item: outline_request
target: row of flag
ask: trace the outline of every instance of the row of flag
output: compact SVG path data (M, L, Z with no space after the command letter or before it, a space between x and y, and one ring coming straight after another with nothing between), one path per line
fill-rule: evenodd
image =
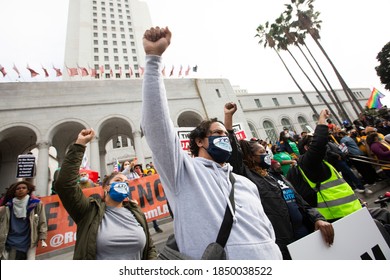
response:
M27 65L26 69L30 72L31 78L33 78L41 74L39 73L33 69L27 64ZM56 74L56 77L62 76L62 74L61 69L57 68L53 65L53 68ZM2 73L3 77L7 76L8 73L5 68L1 65L0 66L0 73ZM21 77L21 73L14 63L12 70L14 70L17 74L19 78ZM49 77L50 76L48 70L43 66L42 65L43 74L45 77Z
M89 67L80 67L78 64L77 67L70 67L66 66L67 73L71 77L77 76L86 77L86 76L95 77L100 73L99 77L101 77L106 73L103 65L96 69ZM189 64L185 70L181 64L176 77L180 77L189 76L191 69L193 72L197 72L197 65L191 68ZM164 77L170 77L175 76L174 70L176 69L173 64L170 71L166 73L166 67L164 66L161 72ZM31 79L41 74L27 65L26 69L30 72ZM52 67L55 72L55 76L59 77L63 75L60 68L56 68L54 65ZM4 78L8 74L7 70L0 64L0 71ZM42 67L43 74L46 78L50 76L48 70L43 65ZM14 63L12 70L16 72L19 78L21 77L21 73ZM133 70L130 66L127 72L130 79L134 74ZM144 67L139 66L139 75L143 77L144 71ZM110 78L114 76L114 72L112 68L106 72L110 74ZM117 73L121 78L123 74L122 67L119 67L119 72Z
M368 100L366 104L366 106L370 109L374 108L375 109L379 109L383 106L380 99L386 96L374 87Z

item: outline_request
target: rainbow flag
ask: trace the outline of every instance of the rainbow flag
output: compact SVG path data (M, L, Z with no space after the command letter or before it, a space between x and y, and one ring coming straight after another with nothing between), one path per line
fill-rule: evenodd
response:
M114 170L112 171L117 172L119 172L121 168L121 165L119 161L118 160L117 158L115 165L114 163Z
M366 104L366 106L370 109L374 108L379 109L383 106L382 105L380 99L381 97L382 99L385 95L383 94L375 88L373 88L371 95Z

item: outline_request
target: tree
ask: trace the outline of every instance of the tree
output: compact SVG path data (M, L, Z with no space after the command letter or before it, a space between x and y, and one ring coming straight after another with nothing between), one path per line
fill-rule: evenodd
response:
M300 86L284 61L279 52L275 47L276 44L272 32L274 32L274 28L270 29L269 27L269 23L268 21L263 25L259 25L257 29L257 33L254 37L259 37L260 39L258 43L261 44L265 43L264 44L264 49L268 46L275 51L281 61L292 79L301 92L304 98L308 103L310 107L316 116L319 117L319 115L315 108L307 96L305 92Z
M390 42L388 42L382 49L378 54L377 57L376 57L380 64L379 66L375 67L377 74L380 78L381 83L385 85L385 89L390 90Z

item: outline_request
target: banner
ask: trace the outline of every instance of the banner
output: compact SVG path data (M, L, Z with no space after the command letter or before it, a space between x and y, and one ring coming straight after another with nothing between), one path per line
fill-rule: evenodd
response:
M37 249L37 255L48 253L57 250L63 249L67 247L75 245L76 237L76 225L63 206L57 194L51 196L41 197L42 202L44 205L48 228L48 235L46 241L48 246L43 249L40 245ZM139 205L145 214L148 222L156 219L160 219L169 216L169 212L165 195L160 181L159 174L152 175L129 181L130 190L130 194L129 198L137 201ZM103 196L103 191L102 187L95 187L93 188L88 188L83 190L85 196Z

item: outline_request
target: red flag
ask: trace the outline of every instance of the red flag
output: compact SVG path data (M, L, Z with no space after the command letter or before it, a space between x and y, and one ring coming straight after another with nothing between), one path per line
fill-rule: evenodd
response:
M78 75L78 73L77 68L68 68L67 66L68 73L70 77L72 77Z
M42 66L43 71L44 71L46 79L48 76L49 78L49 74L47 70L48 69L46 69Z
M180 65L180 69L178 75L179 78L182 74L182 69L183 69L182 65Z
M188 76L190 71L190 67L188 64L188 67L186 71L185 72L185 76Z
M173 74L174 70L174 66L173 65L169 76L171 77Z
M119 67L119 72L120 78L122 75L122 69L123 68Z
M91 77L96 77L97 73L96 69L91 69L93 68L90 69L91 75L90 73Z
M88 70L84 67L79 68L81 69L81 74L84 78L84 76L88 76L89 75Z
M60 69L53 66L53 68L56 72L56 77L62 76L62 73Z
M140 66L139 67L140 71L140 75L141 77L144 73L144 68Z
M130 65L129 69L129 73L130 77L131 78L133 74L133 71Z
M162 72L162 74L165 78L165 64L164 66L161 72Z
M32 78L37 76L38 75L40 74L38 73L34 70L32 69L27 65L27 69L30 71L31 75Z
M14 63L13 69L18 75L19 79L20 77L20 72L19 71L15 65Z
M7 74L7 72L6 72L4 67L0 65L0 71L3 75L4 78Z
M104 72L104 68L102 64L100 67L100 73L103 74Z
M113 71L110 67L110 77L114 76L113 75Z

